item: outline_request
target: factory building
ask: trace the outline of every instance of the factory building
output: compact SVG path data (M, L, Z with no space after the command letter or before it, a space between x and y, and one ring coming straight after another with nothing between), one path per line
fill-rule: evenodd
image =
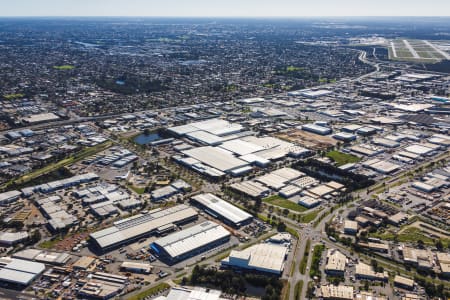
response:
M346 264L347 260L346 256L336 249L329 249L327 253L325 272L330 275L337 276L344 276L345 272Z
M191 198L192 203L198 206L210 215L234 227L238 228L251 222L253 217L248 213L233 205L219 198L212 194L209 193L197 195Z
M280 276L283 272L285 265L285 260L288 254L288 248L284 246L267 243L254 245L241 251L236 250L232 250L229 256L221 261L222 267L237 269L241 269L265 273L274 274Z
M45 265L41 263L33 262L14 258L2 257L0 260L0 281L9 283L18 286L27 286L41 274L45 271Z
M356 235L358 230L358 223L355 221L349 220L345 220L344 225L344 233L347 234L352 235Z
M351 286L340 285L336 286L332 284L327 284L329 285L321 285L320 290L320 294L323 299L345 300L353 300L354 294L354 288Z
M339 140L345 142L350 142L356 140L357 136L353 134L345 132L340 132L333 135L333 137L334 139Z
M413 279L411 279L398 275L397 274L394 278L394 286L399 287L403 289L411 290L414 288L414 284L415 284Z
M127 262L123 262L120 267L120 269L126 272L139 273L146 274L150 274L153 268L150 264L146 263Z
M218 224L210 221L207 221L202 223L164 237L157 240L151 244L151 250L162 260L170 264L173 264L188 258L202 253L208 250L216 247L229 241L231 236L231 235L225 228Z
M157 209L144 213L138 214L129 218L114 222L114 225L108 228L90 234L90 241L97 247L103 251L112 249L146 236L163 233L165 229L170 228L166 225L177 225L186 223L197 219L198 215L195 210L183 204L165 209Z
M321 126L314 124L304 124L306 125L302 125L300 129L317 134L322 135L326 135L331 134L332 130L331 129L327 127Z
M21 192L20 192L16 190L12 190L14 191L11 191L3 193L0 194L0 205L5 205L16 201L20 198Z
M224 300L226 299L221 297L222 292L218 290L209 289L198 287L194 287L193 289L189 289L185 287L173 287L167 296L159 296L154 300Z
M365 264L361 262L360 261L357 265L356 263L355 277L358 279L366 280L370 280L387 281L388 277L388 273L386 271L380 272L376 272L371 265Z

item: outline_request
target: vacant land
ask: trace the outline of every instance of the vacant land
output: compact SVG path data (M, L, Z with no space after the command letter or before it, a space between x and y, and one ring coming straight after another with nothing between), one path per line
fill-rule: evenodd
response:
M305 274L306 270L309 253L310 251L311 243L310 239L308 239L306 244L303 256L299 266L299 270L301 274Z
M7 100L11 100L23 98L26 95L21 93L15 93L17 94L13 94L3 95L3 97Z
M318 150L329 149L329 148L337 145L338 141L328 136L324 136L308 132L302 130L294 129L282 134L278 134L277 137L291 142L296 143L305 147L314 149Z
M61 65L59 66L53 66L54 69L59 70L71 70L75 68L73 65Z
M298 205L298 204L291 201L285 199L277 195L274 195L263 199L263 202L284 208L294 211L299 212L303 212L307 210L305 207Z
M303 287L303 282L304 284L303 280L299 280L296 284L295 286L294 293L294 299L296 300L300 300L301 298Z
M138 294L127 298L129 300L140 300L145 299L148 297L154 296L155 295L161 292L170 288L170 285L164 282L162 283L161 283Z
M360 158L356 156L349 154L344 153L337 151L331 151L327 153L326 156L330 158L335 162L336 162L337 166L341 166L346 164L349 163L355 163L360 161Z
M300 216L299 222L304 223L308 223L314 220L322 209L318 209Z

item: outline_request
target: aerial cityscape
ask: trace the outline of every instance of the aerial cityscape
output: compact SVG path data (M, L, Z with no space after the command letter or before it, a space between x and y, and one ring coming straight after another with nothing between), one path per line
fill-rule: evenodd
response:
M38 8L28 0L19 0L15 4L0 3L0 299L244 300L298 300L302 299L385 300L450 299L450 29L449 4L436 0L433 12L412 0L404 15L396 4L384 15L370 5L351 11L349 0L340 7L328 0L324 18L314 4L305 4L304 14L296 13L303 1L279 0L286 13L267 1L251 15L250 1L242 6L233 0L214 9L203 0L192 0L198 15L178 0L159 5L153 0L154 11L138 0L123 3L94 0L85 14L80 13L83 1L42 1Z

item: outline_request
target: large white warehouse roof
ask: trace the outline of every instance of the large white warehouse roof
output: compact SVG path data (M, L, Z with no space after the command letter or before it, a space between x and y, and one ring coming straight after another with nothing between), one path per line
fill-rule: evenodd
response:
M19 259L11 258L0 258L0 281L4 281L9 282L14 284L27 285L29 284L38 276L45 270L45 265L41 263L27 261Z
M157 240L153 243L163 249L173 258L179 257L196 249L206 246L230 235L230 233L222 226L213 222L207 221L202 223L164 237Z
M175 224L182 221L197 217L197 213L194 209L182 204L164 210L156 209L146 214L139 214L123 220L115 222L113 226L96 232L91 234L90 237L95 240L99 247L106 248L123 243L131 239L144 235L153 231L160 227L173 223Z
M238 225L253 217L250 214L210 193L206 194L202 194L192 197L193 200L199 203L206 208L216 214L217 214L233 223L233 224Z

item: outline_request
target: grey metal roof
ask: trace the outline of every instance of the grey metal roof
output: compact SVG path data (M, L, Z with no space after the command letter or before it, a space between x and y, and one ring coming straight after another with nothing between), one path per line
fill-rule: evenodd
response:
M230 234L225 228L218 224L210 221L207 221L159 239L153 243L164 249L170 256L174 258L190 252L194 250L205 246L228 236L230 236Z
M172 223L176 223L189 218L196 216L197 212L193 209L183 204L181 204L164 210L158 209L152 211L147 214L140 214L114 223L114 226L101 230L91 234L90 237L95 240L101 248L106 248L140 236L150 232L162 226Z
M193 200L196 201L206 207L213 212L236 224L238 224L247 220L252 217L252 215L229 203L219 198L212 194L208 193L206 194L202 194L192 197Z

